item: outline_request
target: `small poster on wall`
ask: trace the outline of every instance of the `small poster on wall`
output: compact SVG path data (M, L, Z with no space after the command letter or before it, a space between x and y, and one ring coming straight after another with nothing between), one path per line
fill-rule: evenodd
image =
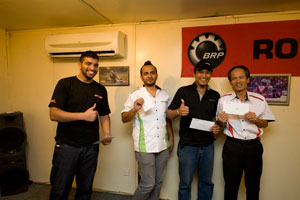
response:
M290 87L290 83L291 75L289 74L251 74L250 81L248 85L248 91L258 93L265 97L266 101L271 105L289 105Z
M107 86L128 86L129 84L129 66L111 66L107 67L101 66L103 67L99 67L99 81L102 85Z

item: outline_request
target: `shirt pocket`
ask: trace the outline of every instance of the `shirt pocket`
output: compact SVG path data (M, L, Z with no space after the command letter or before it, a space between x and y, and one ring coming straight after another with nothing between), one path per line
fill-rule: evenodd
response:
M169 99L168 98L164 98L158 101L158 103L159 103L157 107L159 112L161 112L166 113L167 111Z

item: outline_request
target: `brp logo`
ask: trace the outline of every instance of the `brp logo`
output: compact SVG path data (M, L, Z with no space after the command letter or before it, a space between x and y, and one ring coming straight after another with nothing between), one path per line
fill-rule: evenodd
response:
M205 32L207 33L202 33L200 34L192 40L189 46L188 51L188 56L191 63L195 66L199 61L203 60L207 60L211 63L213 68L215 68L219 66L223 61L225 57L226 53L226 46L222 38L217 35L213 33Z

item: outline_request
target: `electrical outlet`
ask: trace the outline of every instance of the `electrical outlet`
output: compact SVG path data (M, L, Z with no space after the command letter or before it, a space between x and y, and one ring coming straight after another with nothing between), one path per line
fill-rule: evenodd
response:
M130 175L130 171L129 168L124 168L123 171L123 176L129 176Z

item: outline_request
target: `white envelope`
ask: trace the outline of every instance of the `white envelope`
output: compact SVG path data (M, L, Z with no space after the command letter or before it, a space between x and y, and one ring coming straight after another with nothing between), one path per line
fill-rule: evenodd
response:
M150 97L148 92L147 91L145 87L143 87L138 94L138 98L143 98L144 100L143 108L145 112L146 112L152 108L154 107L153 103Z
M210 131L209 132L211 131L211 127L215 124L215 122L204 120L199 119L195 118L192 118L191 125L190 123L190 128L206 131Z
M223 104L223 110L224 110L226 114L241 115L243 115L247 113L248 111L249 113L249 104L243 103L238 103L229 101L225 101Z

